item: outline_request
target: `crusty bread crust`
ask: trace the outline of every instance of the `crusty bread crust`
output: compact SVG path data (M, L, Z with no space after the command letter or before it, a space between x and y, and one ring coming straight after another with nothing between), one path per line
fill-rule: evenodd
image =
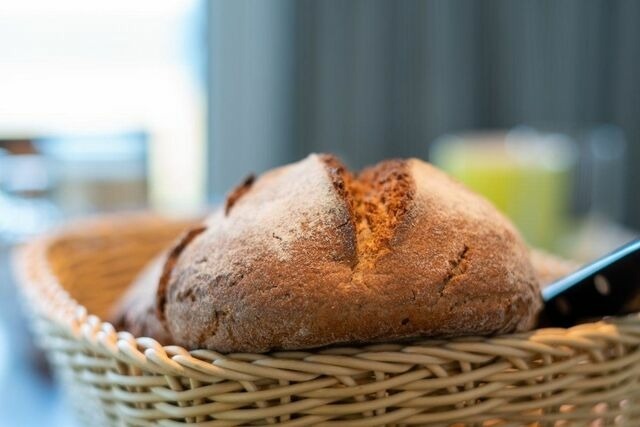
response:
M164 345L169 345L172 341L168 332L157 316L156 301L159 282L167 259L168 251L165 251L153 258L137 276L119 302L114 308L108 320L118 329L123 329L139 337L151 337Z
M232 193L233 200L206 221L206 229L194 235L175 254L170 265L165 266L165 279L159 293L158 313L175 343L190 348L208 348L223 352L261 352L278 349L301 349L334 344L399 340L419 336L451 336L499 333L532 328L542 303L527 248L512 225L491 204L431 166L417 159L385 161L354 177L334 156L312 155L302 161L269 172Z

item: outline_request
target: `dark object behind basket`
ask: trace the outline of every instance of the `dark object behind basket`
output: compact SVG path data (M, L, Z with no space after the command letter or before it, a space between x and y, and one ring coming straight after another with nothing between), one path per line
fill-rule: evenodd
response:
M546 287L543 291L543 297L545 305L540 322L542 326L570 326L588 319L631 313L638 310L640 304L640 240L635 240L630 243Z

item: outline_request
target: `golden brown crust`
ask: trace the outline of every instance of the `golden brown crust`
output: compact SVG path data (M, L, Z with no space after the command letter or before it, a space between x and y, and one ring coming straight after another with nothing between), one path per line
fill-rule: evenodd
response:
M418 336L447 336L506 332L531 328L541 304L537 284L526 247L512 225L490 204L434 168L418 159L386 161L353 177L335 157L312 155L303 161L268 172L253 183L234 204L227 216L222 210L207 220L208 228L179 251L166 282L166 304L159 305L175 343L191 348L208 348L224 352L241 351L260 352L275 349L300 349L332 344L397 340Z
M415 185L409 175L406 160L388 160L363 171L356 177L347 176L347 202L350 206L356 229L356 244L358 256L358 270L362 271L373 267L377 258L390 249L390 243L396 228L401 222L415 195Z
M109 320L116 328L125 330L139 337L150 337L165 345L171 344L169 333L158 318L155 305L158 285L168 253L165 251L151 260L133 282L114 310Z

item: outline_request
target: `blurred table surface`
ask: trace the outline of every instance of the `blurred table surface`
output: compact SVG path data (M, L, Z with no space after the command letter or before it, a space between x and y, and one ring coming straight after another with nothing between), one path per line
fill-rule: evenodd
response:
M10 270L9 261L11 248L0 243L0 426L17 427L45 426L58 427L78 427L68 406L64 405L59 388L52 379L41 356L33 346L21 305L18 300L16 287Z

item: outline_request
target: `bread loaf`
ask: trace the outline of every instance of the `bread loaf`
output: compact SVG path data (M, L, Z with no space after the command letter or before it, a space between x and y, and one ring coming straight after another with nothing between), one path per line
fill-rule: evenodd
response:
M529 257L529 252L515 229L492 205L430 165L415 159L385 161L354 176L334 156L312 155L302 161L267 172L256 180L250 179L230 194L225 205L199 227L186 234L167 257L155 294L155 314L173 343L190 348L206 348L224 352L260 352L279 349L301 349L335 344L392 341L422 336L441 337L502 333L533 328L541 303L537 281Z

